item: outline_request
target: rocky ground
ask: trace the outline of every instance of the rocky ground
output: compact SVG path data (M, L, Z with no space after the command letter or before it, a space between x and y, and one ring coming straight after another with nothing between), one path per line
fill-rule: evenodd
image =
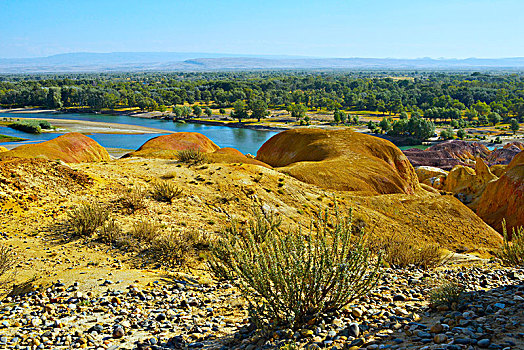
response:
M57 281L44 290L4 299L0 305L0 345L9 349L56 349L79 348L102 349L177 349L188 348L231 349L280 348L287 345L307 348L356 349L522 349L524 344L524 271L516 269L494 269L494 265L488 263L483 265L464 267L453 266L434 271L386 269L379 285L367 295L333 316L320 315L314 324L299 330L280 329L264 337L249 328L244 302L230 285L215 283L198 283L199 276L185 275L183 279L158 280L142 286L124 281L100 279L98 287L93 290L84 290L81 282L67 284ZM428 294L440 280L454 278L466 287L461 301L450 309L444 305L437 310L428 308Z
M465 255L434 271L411 269L385 269L380 283L372 292L332 316L322 315L304 329L281 329L264 336L249 328L246 304L234 288L217 282L208 275L203 258L197 253L185 266L168 269L146 258L140 249L127 251L92 239L76 239L58 229L71 209L84 200L97 200L111 208L111 214L126 232L136 221L151 220L161 223L167 230L194 231L213 236L233 217L244 221L250 214L250 203L258 201L278 211L284 218L284 225L303 223L319 208L333 208L335 196L341 208L353 207L363 220L377 223L370 229L411 233L442 241L452 248L457 240L466 242L458 232L471 232L467 225L478 227L477 223L460 220L461 215L470 215L445 206L442 198L424 194L419 198L402 195L364 196L323 190L271 169L245 164L208 164L190 166L171 160L131 158L117 161L65 165L58 162L42 160L19 160L4 162L0 168L0 222L1 242L11 246L17 254L15 289L0 304L0 348L17 349L60 349L79 348L102 349L264 348L401 349L473 349L477 348L514 349L524 348L523 327L524 270L501 268L496 262ZM183 195L170 203L156 202L144 191L145 208L132 212L125 211L119 201L123 194L140 187L146 190L159 180L169 181L183 189ZM458 303L436 309L429 308L429 297L432 290L446 279L455 279L466 288ZM438 228L434 233L423 230L429 223ZM488 257L490 247L480 252L469 252Z

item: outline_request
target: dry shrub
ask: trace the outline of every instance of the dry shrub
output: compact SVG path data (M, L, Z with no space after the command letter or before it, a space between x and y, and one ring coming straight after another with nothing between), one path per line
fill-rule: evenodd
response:
M187 259L190 254L196 250L200 250L209 248L209 240L205 238L203 234L193 230L189 231L177 232L172 232L159 236L152 241L149 251L151 256L157 261L167 266L172 267L183 264Z
M377 237L370 240L370 244L375 252L382 251L384 261L392 267L398 268L402 268L410 266L414 266L419 268L428 269L434 268L440 265L445 260L440 247L438 244L424 243L420 243L414 242L413 238L402 235L394 235L385 237Z
M132 237L136 239L140 242L152 242L158 235L160 231L160 227L157 223L150 221L140 221L133 224L132 228L130 233Z
M116 242L121 238L123 233L121 228L115 220L112 218L106 221L101 227L98 234L98 239L103 242L107 244L112 244Z
M132 212L142 209L146 207L145 201L146 191L139 187L135 187L135 188L127 190L122 191L122 194L120 198L120 202L123 208L127 209Z
M0 244L0 278L4 278L7 273L12 269L16 262L16 256L14 250L10 247L5 244Z
M177 152L177 157L180 162L186 163L191 165L195 165L200 164L207 162L207 158L205 154L205 153L195 149L190 149L186 150L182 150Z
M453 308L454 305L458 305L464 296L465 290L464 286L454 281L450 281L443 284L433 289L430 293L430 303L432 307L446 306L449 308Z
M154 183L151 190L153 198L158 201L163 202L170 202L174 199L179 197L182 193L182 189L180 189L170 182L166 181L159 181Z
M366 293L374 286L379 275L378 270L380 259L374 259L361 236L355 239L352 234L351 215L345 218L336 211L333 215L327 212L320 213L312 222L310 232L303 233L299 227L284 230L274 226L264 233L265 239L261 242L257 241L252 228L248 224L225 229L222 236L213 244L209 265L216 277L227 280L238 288L243 297L249 302L251 319L256 326L263 328L271 328L279 326L298 328L308 323L315 315L334 312Z
M509 266L520 266L524 265L524 227L513 228L511 240L508 237L507 233L506 224L504 220L503 225L503 236L504 238L503 243L499 250L496 253L497 257L501 259L503 264Z
M102 204L95 202L87 202L79 205L74 209L68 213L67 228L76 235L87 237L92 236L96 231L100 227L109 219L109 210Z

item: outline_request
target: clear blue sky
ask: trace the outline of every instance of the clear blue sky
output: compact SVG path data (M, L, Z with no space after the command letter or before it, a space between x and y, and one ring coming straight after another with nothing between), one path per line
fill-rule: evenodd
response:
M102 0L0 0L0 58L45 56L59 53L76 52L156 51L291 55L327 57L393 57L404 58L427 57L439 58L492 57L509 57L524 56L524 0L316 0L207 0Z

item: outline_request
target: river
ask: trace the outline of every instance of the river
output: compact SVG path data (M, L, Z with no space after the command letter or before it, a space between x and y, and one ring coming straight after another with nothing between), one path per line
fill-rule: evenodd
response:
M7 118L21 119L25 118L48 119L63 119L87 121L102 122L133 125L178 132L198 132L208 137L220 147L232 147L245 154L249 153L255 155L260 146L278 132L262 130L247 129L189 123L179 123L166 120L131 117L123 115L87 114L34 113L15 114L11 113L0 113L0 119ZM148 140L154 137L168 133L122 134L93 133L88 135L104 147L111 149L135 150ZM0 134L28 139L26 142L39 142L51 139L63 134L58 132L44 132L40 134L31 134L19 131L6 127L0 127ZM15 144L21 144L21 142L14 143L0 143L3 146L11 146Z

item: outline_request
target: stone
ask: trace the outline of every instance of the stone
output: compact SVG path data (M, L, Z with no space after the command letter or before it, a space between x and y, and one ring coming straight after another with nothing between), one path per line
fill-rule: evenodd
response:
M489 339L482 339L478 341L477 344L480 348L488 348L491 342Z
M114 327L112 335L114 339L119 339L125 336L125 332L122 326L118 325Z

